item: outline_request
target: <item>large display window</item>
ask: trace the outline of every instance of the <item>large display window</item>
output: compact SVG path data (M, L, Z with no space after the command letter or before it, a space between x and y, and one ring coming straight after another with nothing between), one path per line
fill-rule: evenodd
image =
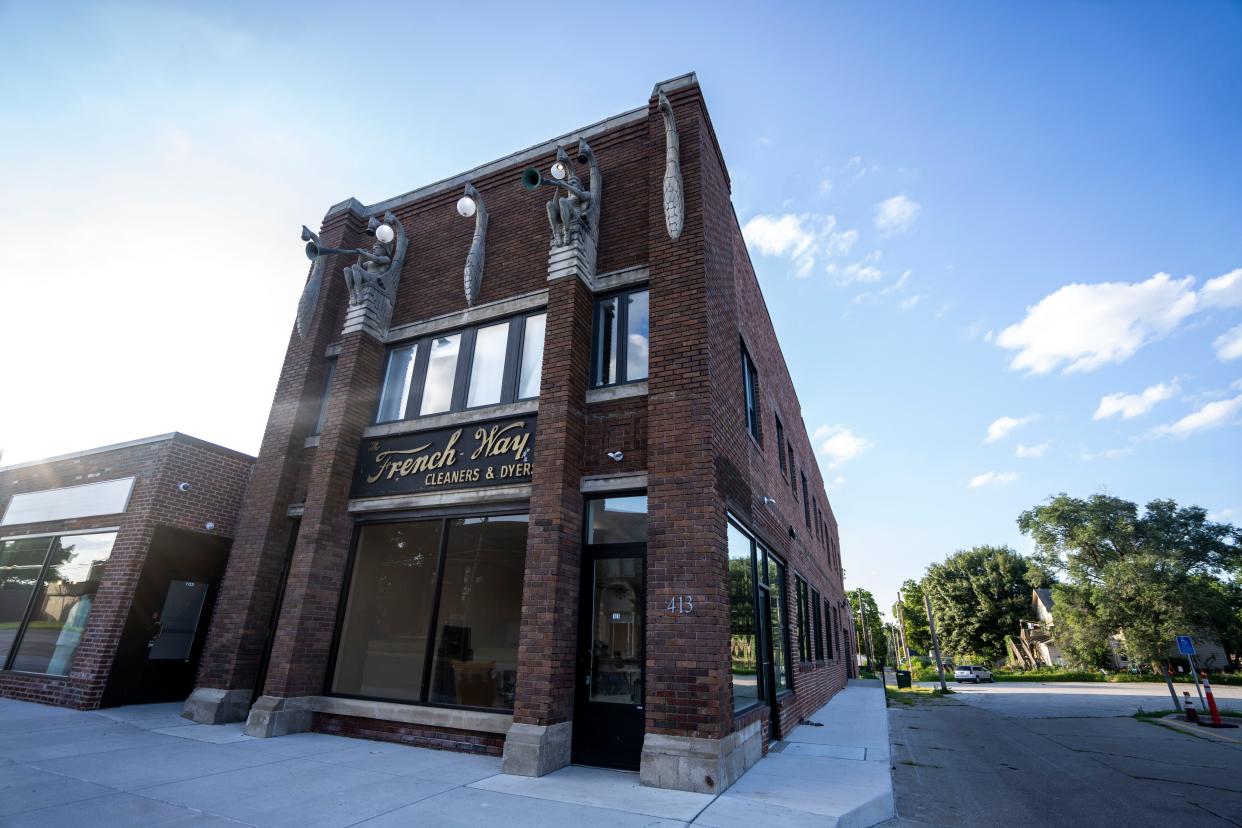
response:
M359 528L349 586L339 630L330 693L387 700L498 710L513 710L528 517L520 514L371 524Z
M115 531L50 537L20 538L0 541L0 666L10 670L63 676L67 675L89 618L94 600L116 536Z

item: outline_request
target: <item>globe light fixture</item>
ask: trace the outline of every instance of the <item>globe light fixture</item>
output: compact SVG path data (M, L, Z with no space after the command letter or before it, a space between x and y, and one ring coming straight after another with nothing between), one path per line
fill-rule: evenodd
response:
M457 212L463 217L469 218L475 215L477 208L475 201L468 196L462 196L456 203Z
M563 162L557 161L550 167L550 172L553 178L557 180L564 180L567 175L567 168Z
M386 244L392 242L395 237L392 227L386 224L381 224L376 228L375 235L379 241Z

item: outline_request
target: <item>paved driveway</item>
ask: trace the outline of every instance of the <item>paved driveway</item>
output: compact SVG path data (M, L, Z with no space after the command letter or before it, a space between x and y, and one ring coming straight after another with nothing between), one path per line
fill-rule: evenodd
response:
M954 685L950 699L889 708L897 818L892 826L1123 826L1129 828L1152 825L1242 826L1242 742L1241 731L1225 731L1238 741L1213 741L1131 718L1134 711L1168 709L1172 703L1163 685L1059 684L1000 683L993 685ZM1221 688L1217 701L1242 708L1240 688Z

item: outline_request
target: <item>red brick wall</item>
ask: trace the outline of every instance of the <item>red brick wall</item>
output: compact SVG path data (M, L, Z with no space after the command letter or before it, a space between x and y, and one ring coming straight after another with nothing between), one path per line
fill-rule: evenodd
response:
M98 707L156 526L166 526L227 538L234 534L236 517L244 495L253 459L180 434L171 439L0 472L0 514L13 494L134 476L135 482L125 514L2 527L0 537L100 528L120 527L68 677L46 677L0 672L0 695L85 709ZM176 485L184 481L192 484L189 492L179 492ZM207 521L216 524L209 531Z
M493 756L501 756L503 749L504 735L362 718L332 714L314 713L312 723L312 731L350 737L408 744L422 747Z

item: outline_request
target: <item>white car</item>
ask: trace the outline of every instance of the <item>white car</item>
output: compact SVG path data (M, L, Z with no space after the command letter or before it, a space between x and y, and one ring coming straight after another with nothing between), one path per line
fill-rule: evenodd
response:
M985 681L990 683L995 681L991 671L981 666L962 665L955 668L954 678L957 683L972 681L977 684Z

